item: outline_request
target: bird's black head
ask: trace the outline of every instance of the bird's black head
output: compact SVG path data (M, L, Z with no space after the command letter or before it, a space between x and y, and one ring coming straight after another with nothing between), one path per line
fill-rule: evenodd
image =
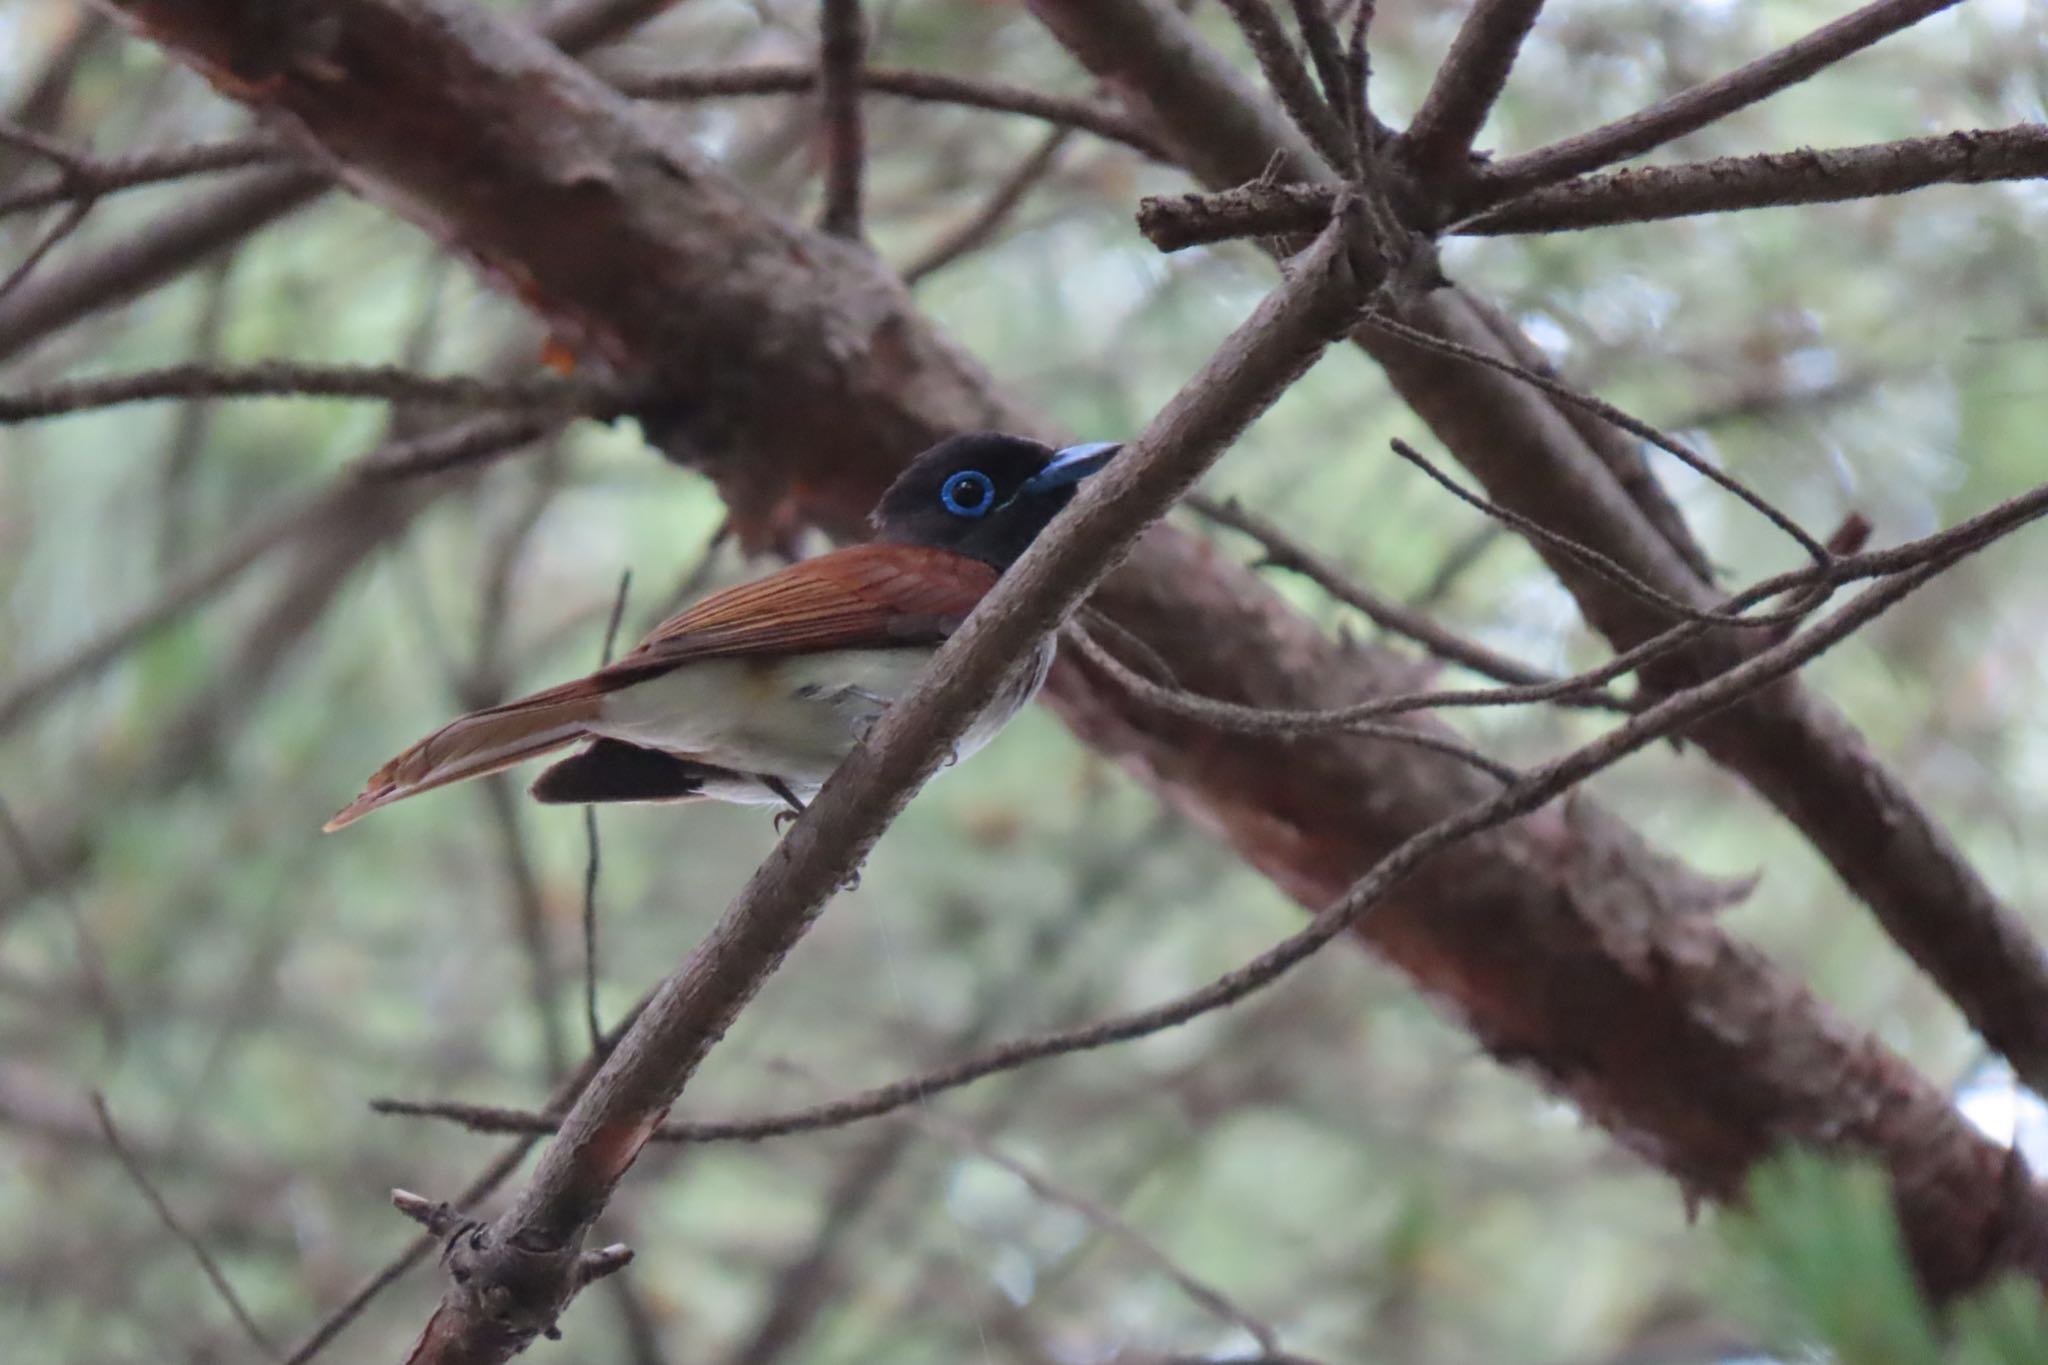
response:
M1057 451L1036 441L1001 433L985 432L952 437L920 454L883 496L871 516L880 540L945 547L1006 569L1071 498L1080 480L1103 466L1120 447L1114 443L1079 445Z

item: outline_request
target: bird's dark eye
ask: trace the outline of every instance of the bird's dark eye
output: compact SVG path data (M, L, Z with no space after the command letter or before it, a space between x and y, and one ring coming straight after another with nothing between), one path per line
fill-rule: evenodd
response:
M940 491L940 500L945 508L956 515L972 518L981 516L989 511L995 500L995 488L992 480L979 470L957 471L946 479Z

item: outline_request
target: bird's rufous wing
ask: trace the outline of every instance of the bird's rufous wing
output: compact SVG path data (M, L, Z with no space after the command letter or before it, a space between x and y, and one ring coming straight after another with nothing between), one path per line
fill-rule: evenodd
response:
M938 548L895 544L854 546L797 563L769 576L713 593L664 623L633 651L593 675L457 719L400 754L373 774L362 794L326 826L339 829L373 810L425 790L497 770L582 739L600 714L603 695L694 661L723 657L798 654L845 649L870 649L938 643L964 619L995 581L998 571L976 559Z
M698 659L765 654L792 654L938 643L950 634L994 584L998 571L979 560L939 548L898 544L872 544L851 547L801 561L768 576L718 591L661 624L638 646L589 680L609 689Z

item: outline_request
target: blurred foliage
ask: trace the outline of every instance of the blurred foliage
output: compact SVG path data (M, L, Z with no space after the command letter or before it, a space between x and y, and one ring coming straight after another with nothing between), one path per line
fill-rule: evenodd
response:
M451 482L344 582L318 619L271 622L278 672L249 689L240 652L303 563L285 550L5 736L0 791L67 890L26 896L0 859L0 1228L0 1339L15 1360L249 1359L229 1320L94 1138L82 1095L99 1086L174 1202L279 1338L312 1324L410 1235L382 1203L392 1185L452 1196L499 1142L366 1110L377 1094L534 1104L549 1080L502 835L480 790L450 789L324 841L315 831L373 765L456 709L465 687L540 684L594 663L619 571L636 571L628 628L644 627L702 562L722 511L705 482L651 457L625 423ZM1119 1214L1176 1260L1327 1363L1605 1362L1657 1332L1741 1342L1722 1302L1850 1362L1919 1360L1930 1330L1913 1309L1866 1181L1779 1171L1742 1252L1790 1316L1724 1288L1675 1188L1475 1047L1388 971L1340 947L1242 1008L1162 1037L989 1081L931 1106ZM1447 247L1447 270L1511 312L1567 371L1650 420L1668 422L1821 531L1860 511L1886 544L1967 515L2038 480L2048 413L2048 186L1937 188L1889 201ZM760 1112L895 1078L965 1046L1151 1002L1235 965L1300 923L1281 894L1036 713L920 799L691 1085L686 1117ZM826 1311L788 1358L811 1364L1110 1360L1120 1351L1241 1352L1250 1347L1119 1242L958 1145L888 1122L849 1132L661 1155L634 1172L603 1232L639 1249L628 1280L671 1361L732 1359L837 1199L851 1209ZM386 414L368 403L264 402L134 407L0 431L0 679L21 680L67 655L380 439ZM922 282L918 299L995 373L1079 435L1135 431L1271 283L1270 264L1245 245L1161 258L1130 227L1134 199L1183 179L1079 137L992 245ZM382 210L332 194L206 268L7 360L7 387L208 355L483 370L540 352L531 321ZM1821 662L1813 673L2039 930L2048 746L2038 707L2048 646L2048 540L2033 532L1965 565ZM1364 579L1535 665L1565 668L1602 652L1536 559L1386 455L1387 437L1427 438L1360 355L1337 351L1251 432L1210 481L1282 521ZM1763 879L1728 922L1939 1081L1973 1062L1968 1033L1791 830L1697 754L1659 750L1604 777L1595 789L1696 866ZM2042 118L2048 43L2035 0L1974 0L1661 154L1664 159L1857 141ZM1623 113L1839 15L1836 0L1552 0L1483 144L1519 151ZM759 811L606 810L599 989L610 1020L687 952L774 839ZM870 101L875 247L911 261L978 207L1042 135L1028 120L880 99ZM89 47L59 127L105 155L237 132L244 116L142 43L107 34ZM1089 82L1018 5L872 0L875 57L1087 94ZM809 58L813 5L799 0L688 0L601 60L632 70ZM813 216L817 163L805 100L733 99L666 112L770 205ZM578 813L518 806L555 974L554 1025L577 1047L583 840ZM1378 108L1396 122L1416 103L1466 7L1450 0L1381 0L1374 37ZM1795 552L1699 478L1658 466L1731 579L1786 567ZM0 0L0 103L13 103L78 17L65 0ZM396 1359L438 1290L417 1273L380 1300L331 1358ZM1588 716L1521 712L1455 718L1493 753L1526 761L1592 732ZM593 1294L532 1361L633 1360L631 1314ZM209 184L111 196L44 271L139 232ZM2039 1328L2009 1291L1971 1311L1984 1352ZM480 660L486 581L510 563L503 635ZM1302 583L1273 582L1331 630L1370 631ZM0 223L0 261L20 259L36 224ZM1249 64L1215 5L1199 6L1204 30ZM708 583L760 572L717 549Z
M1840 1365L2028 1365L2048 1358L2048 1311L2036 1282L2004 1280L1953 1306L1941 1322L1921 1303L1905 1260L1884 1173L1873 1166L1834 1162L1794 1150L1755 1170L1748 1191L1748 1213L1726 1218L1726 1242L1733 1254L1728 1295L1792 1351L1824 1352Z

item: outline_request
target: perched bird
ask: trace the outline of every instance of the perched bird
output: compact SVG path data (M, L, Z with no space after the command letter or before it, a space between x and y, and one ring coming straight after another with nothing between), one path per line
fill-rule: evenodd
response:
M980 433L950 438L919 455L888 490L871 515L876 540L804 560L763 578L714 593L661 624L634 650L586 677L456 719L386 763L325 829L335 831L390 803L577 743L587 747L544 770L530 790L540 802L573 804L706 798L800 810L888 705L906 692L929 657L1072 496L1079 481L1103 466L1120 447L1109 442L1054 449L1015 435ZM1020 666L957 746L963 756L986 742L1038 689L1050 666L1054 647L1049 639Z

